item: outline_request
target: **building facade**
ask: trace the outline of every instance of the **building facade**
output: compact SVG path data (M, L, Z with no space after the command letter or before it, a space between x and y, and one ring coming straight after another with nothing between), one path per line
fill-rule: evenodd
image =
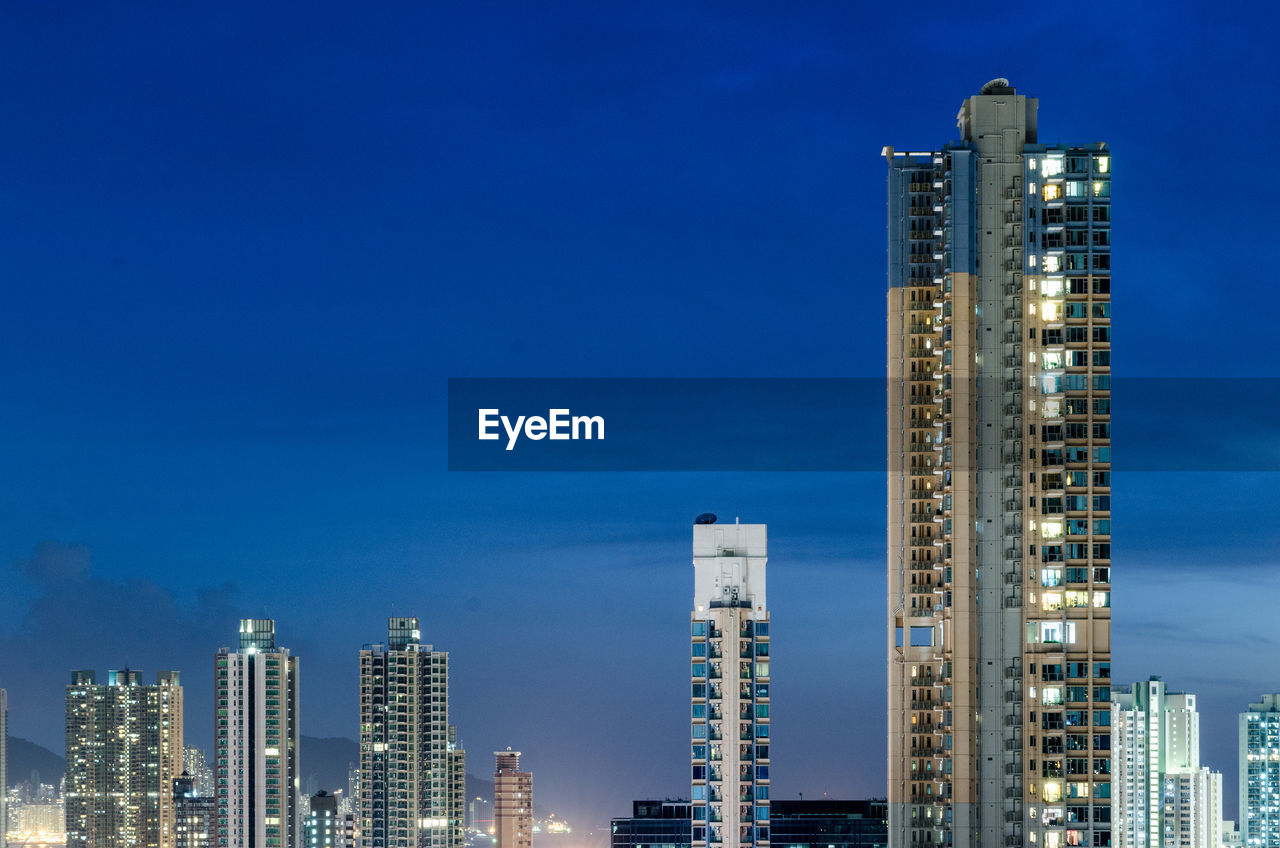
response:
M1263 694L1259 702L1250 704L1248 711L1239 715L1239 821L1240 843L1247 848L1280 848L1280 693Z
M687 800L673 801L646 800L633 802L632 816L611 819L610 848L690 848L692 819L691 806Z
M349 814L344 815L339 810L338 797L322 791L310 797L309 809L303 826L303 848L354 848L353 816Z
M66 760L65 819L67 848L114 848L125 845L140 848L175 848L175 824L172 785L182 769L183 725L183 692L177 671L159 671L156 685L144 685L138 670L109 671L106 684L99 684L93 671L75 671L66 692Z
M767 528L762 524L716 524L714 515L702 515L693 529L694 607L691 617L691 769L692 845L696 848L737 848L769 845L770 682L769 617L766 596Z
M1222 776L1200 765L1199 720L1195 694L1169 692L1164 681L1155 676L1146 681L1114 688L1111 697L1113 737L1112 761L1113 805L1113 845L1124 848L1216 848L1222 844Z
M775 800L772 805L772 842L775 848L884 848L887 844L887 803L882 800Z
M494 780L494 835L496 848L531 848L533 827L532 772L520 771L519 760L521 754L509 748L505 751L495 752L496 764Z
M211 848L216 844L217 801L214 795L200 793L198 780L185 770L173 783L173 795L175 823L175 848Z
M888 790L890 844L897 846L1108 845L1110 838L1110 450L1110 155L1105 145L1044 145L1037 136L1037 103L998 78L964 101L958 114L959 140L927 152L884 151L888 166ZM1085 740L1070 758L1085 761L1083 773L1066 773L1067 743Z
M887 808L884 800L844 800L824 799L815 801L793 800L773 800L771 804L770 837L775 848L883 848L887 843ZM632 817L613 819L611 823L611 848L691 848L692 807L688 801L634 801Z
M7 762L8 752L7 748L8 728L7 694L4 689L0 687L0 848L5 848L9 828L8 815L8 785Z
M275 622L268 619L245 619L240 621L238 649L221 648L215 656L215 774L217 797L217 845L226 848L296 848L299 839L300 815L298 795L299 773L299 661L289 650L276 645Z
M448 777L446 786L449 824L449 844L455 848L465 845L467 800L466 783L466 753L459 740L456 726L450 725L448 729L447 764Z
M419 618L395 617L388 619L388 642L368 646L360 652L360 774L357 818L362 848L459 848L462 843L462 809L465 802L465 755L456 744L456 731L449 724L448 691L448 654L421 643ZM463 768L463 788L456 787L456 770Z

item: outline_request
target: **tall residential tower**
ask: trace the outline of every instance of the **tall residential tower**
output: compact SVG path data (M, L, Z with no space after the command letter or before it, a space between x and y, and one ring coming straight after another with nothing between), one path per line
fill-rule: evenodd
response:
M693 529L694 607L691 617L691 777L692 845L696 848L739 848L769 845L769 618L766 596L767 531L764 524L716 524L714 515L700 515Z
M360 653L360 782L357 818L362 848L461 848L465 787L456 787L456 773L460 768L465 782L465 767L461 749L455 745L456 731L449 725L448 694L448 654L421 643L418 617L393 617L388 620L388 643L368 645Z
M1223 838L1222 801L1222 775L1200 765L1199 720L1195 694L1170 692L1159 676L1130 686L1116 686L1111 693L1112 726L1113 840L1114 848L1219 848ZM1067 771L1072 772L1075 753L1068 737Z
M1042 145L1037 136L1037 102L997 78L963 103L958 114L959 139L927 153L884 150L888 166L888 797L892 846L1107 845L1110 838L1110 475L1110 155L1105 145ZM1070 753L1084 771L1066 773L1067 744L1082 738L1086 747Z
M297 848L300 829L299 786L298 659L276 644L274 620L246 619L240 621L238 651L222 648L215 656L215 767L217 791L217 845L221 848Z
M1249 705L1248 711L1239 715L1239 828L1242 845L1252 848L1280 848L1280 693L1263 694L1260 701Z
M177 671L159 671L156 685L144 685L138 670L109 671L107 684L98 684L93 671L75 671L66 692L66 780L65 803L66 841L67 848L112 848L125 845L135 848L175 848L175 813L172 786L182 770L183 726L183 692Z

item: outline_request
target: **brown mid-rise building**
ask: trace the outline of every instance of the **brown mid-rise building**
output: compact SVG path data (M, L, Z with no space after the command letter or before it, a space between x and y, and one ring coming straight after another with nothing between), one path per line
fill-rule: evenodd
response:
M494 821L496 848L531 848L533 824L532 801L532 776L530 772L519 770L520 752L508 750L495 752L496 766L494 781Z

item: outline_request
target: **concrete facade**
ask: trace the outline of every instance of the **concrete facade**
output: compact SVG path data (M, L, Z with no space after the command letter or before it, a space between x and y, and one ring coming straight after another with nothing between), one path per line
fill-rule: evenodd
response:
M698 523L693 526L694 608L691 617L691 688L692 846L729 848L769 845L770 633L766 593L767 525Z

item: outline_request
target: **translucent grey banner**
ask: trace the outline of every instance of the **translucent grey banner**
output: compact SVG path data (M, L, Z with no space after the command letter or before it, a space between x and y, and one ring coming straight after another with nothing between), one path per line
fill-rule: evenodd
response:
M899 386L877 378L452 378L448 390L448 462L450 471L884 471L910 461L910 454L889 454L886 427L888 398L941 389L940 381L905 381ZM1079 452L1087 443L1091 463L1111 460L1116 471L1280 471L1280 380L1241 378L1116 378L1084 393L1067 392L1062 398L1078 402L1064 409L1063 462L1084 462ZM1019 404L1003 403L991 421L977 419L984 429L989 424L1001 447L966 462L973 471L998 468L1013 457L1046 447L1027 438L1028 425L1038 420L1020 411L1027 400L1044 403L1044 397L1023 387ZM974 394L1000 393L1006 387L995 381L967 387ZM1114 434L1109 453L1094 454ZM1114 418L1110 403L1097 408L1092 401L1114 399Z

